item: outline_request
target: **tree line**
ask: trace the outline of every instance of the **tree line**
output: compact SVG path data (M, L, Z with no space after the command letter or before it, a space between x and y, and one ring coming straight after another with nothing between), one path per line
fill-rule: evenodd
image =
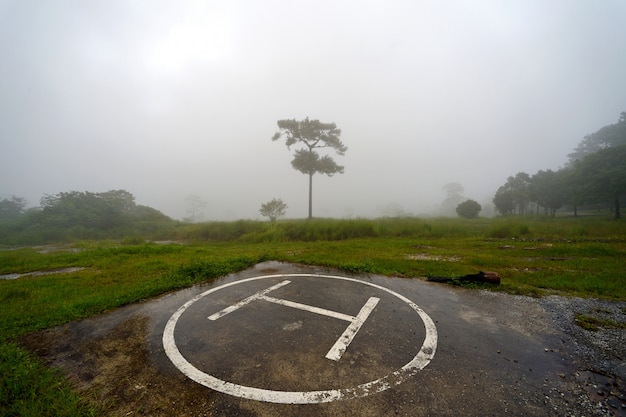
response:
M135 203L135 197L129 192L122 189L98 193L73 191L60 193L53 195L45 195L41 198L39 207L27 209L25 200L19 196L0 200L0 243L9 244L17 244L37 242L52 242L82 239L109 239L154 233L175 223L172 219L155 209Z
M493 199L496 210L502 215L523 214L542 211L546 214L554 217L557 211L564 207L569 207L576 216L582 207L612 208L616 219L621 218L621 203L626 192L626 112L622 112L617 123L602 127L596 132L585 136L569 156L568 164L557 170L540 170L532 176L522 171L508 178L505 184L499 187Z

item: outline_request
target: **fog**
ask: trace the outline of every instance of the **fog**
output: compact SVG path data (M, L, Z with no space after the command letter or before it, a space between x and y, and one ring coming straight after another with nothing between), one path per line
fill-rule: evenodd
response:
M399 212L416 215L433 215L447 196L441 187L455 181L464 187L463 195L485 205L510 174L560 168L582 137L618 120L620 112L626 110L626 3L622 0L581 0L273 1L140 1L118 0L64 1L0 0L0 198L23 196L30 206L38 206L41 196L70 190L100 192L122 188L136 195L136 203L151 206L178 220L188 216L190 194L208 203L201 211L204 220L260 219L259 206L275 197L288 203L287 218L307 217L308 178L291 167L292 154L283 141L271 142L279 119L317 119L338 124L348 150L344 156L332 156L346 171L333 177L313 176L313 214L317 217L367 217Z

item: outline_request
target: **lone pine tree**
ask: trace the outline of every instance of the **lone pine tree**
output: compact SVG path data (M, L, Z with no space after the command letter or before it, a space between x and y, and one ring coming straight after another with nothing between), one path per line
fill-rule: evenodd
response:
M309 196L308 219L312 218L312 179L314 174L320 173L332 176L337 173L343 173L344 167L339 165L328 155L320 156L317 149L330 148L340 155L344 155L348 148L340 141L341 130L337 128L336 123L323 123L318 120L310 120L307 116L306 120L298 121L294 119L277 121L279 131L274 134L271 140L276 141L282 137L286 137L286 145L290 150L293 145L302 145L302 147L295 150L294 157L291 163L293 168L309 176Z

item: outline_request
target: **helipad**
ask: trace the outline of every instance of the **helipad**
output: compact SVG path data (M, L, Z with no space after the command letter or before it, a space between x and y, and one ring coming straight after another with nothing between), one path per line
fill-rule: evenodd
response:
M558 409L558 415L589 415L577 405L582 391L576 376L581 363L566 335L559 330L537 299L467 289L413 279L386 277L368 274L347 277L339 270L269 261L219 279L121 308L109 313L35 333L23 339L25 345L85 387L86 392L111 405L111 415L205 415L225 417L257 416L329 417L333 416L376 417L460 415L467 416L502 415L542 417Z
M437 331L434 323L427 313L405 296L375 283L343 276L314 274L280 274L251 277L212 288L194 297L182 305L168 320L163 335L163 344L166 354L175 366L190 379L211 389L234 396L266 402L294 404L317 403L368 396L388 389L403 382L427 366L434 356L437 348ZM381 339L394 348L386 352L380 348ZM303 379L283 378L286 374L302 376ZM294 390L292 385L299 385L307 389ZM286 366L290 368L289 374L280 371Z

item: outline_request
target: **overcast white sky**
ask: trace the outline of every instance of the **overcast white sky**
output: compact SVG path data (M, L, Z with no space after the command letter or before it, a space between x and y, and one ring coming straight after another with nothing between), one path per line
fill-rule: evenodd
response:
M138 204L148 205L178 219L188 216L186 197L194 194L206 200L205 219L259 218L260 205L276 196L290 205L286 217L301 218L307 215L308 178L291 167L292 152L281 142L271 142L278 119L308 118L337 123L348 151L334 160L345 167L344 175L314 177L314 215L339 217L380 216L392 206L414 214L428 213L443 202L445 183L458 182L465 188L464 195L484 204L511 174L559 168L582 137L618 120L626 105L626 0L404 0L135 1L131 0L0 0L0 197L23 196L34 207L43 195L73 190L99 192L122 188L134 194Z

